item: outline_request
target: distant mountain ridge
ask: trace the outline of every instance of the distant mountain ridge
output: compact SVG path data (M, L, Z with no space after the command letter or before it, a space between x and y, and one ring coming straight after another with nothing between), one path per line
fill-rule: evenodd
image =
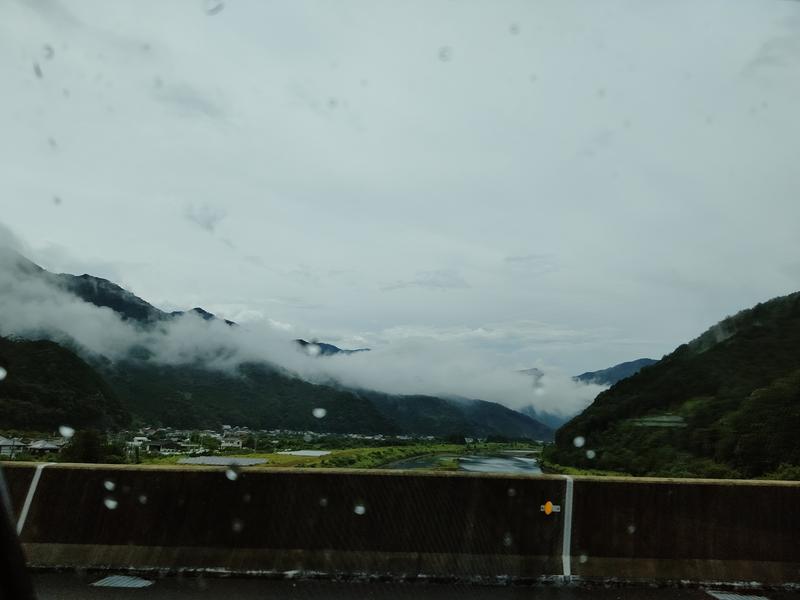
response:
M369 348L347 349L343 349L331 344L323 342L315 341L310 342L303 339L296 339L295 342L299 347L309 355L320 356L331 356L339 354L343 354L347 355L362 352L367 352L371 350Z
M608 368L596 371L582 373L573 379L585 383L592 383L600 385L612 385L639 372L643 368L659 362L657 360L646 358L641 358L635 360L621 363Z
M150 423L193 428L217 427L223 424L247 425L252 427L359 433L399 433L437 435L465 434L552 439L553 430L530 418L498 404L479 401L461 403L430 397L407 397L351 390L334 385L316 385L303 380L275 366L264 363L240 364L234 374L205 367L202 363L169 366L153 362L148 352L135 350L126 359L114 361L98 356L84 357L87 378L95 378L97 385L110 392L109 403L119 402L122 412L118 415L109 407L106 412L117 416L84 420L92 426L111 425L127 422L131 417ZM87 303L111 309L122 318L146 329L183 316L185 311L166 313L111 281L89 275L52 274L17 254L10 263L0 263L0 268L13 268L24 277L37 277ZM331 344L296 340L301 348L317 347L321 356L362 352L368 349L345 350ZM6 427L34 426L36 419L23 418L23 411L16 410L4 422ZM201 308L189 310L207 321L219 318ZM314 418L313 408L326 408L326 418ZM400 413L388 407L407 401L408 405ZM74 356L72 351L47 341L60 352ZM0 387L0 406L8 399ZM58 389L61 380L55 379L50 383ZM49 427L53 420L48 418L41 421ZM29 414L38 415L38 407Z

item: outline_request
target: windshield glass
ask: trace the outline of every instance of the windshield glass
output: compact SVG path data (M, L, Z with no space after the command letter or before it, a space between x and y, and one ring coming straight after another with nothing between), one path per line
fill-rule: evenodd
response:
M0 115L0 449L9 543L23 552L45 599L70 588L78 595L108 577L138 577L153 595L225 576L257 575L252 594L270 577L433 579L464 583L555 581L736 582L782 585L798 581L796 501L800 476L800 234L800 118L800 3L765 0L473 2L8 0L0 6ZM767 517L749 506L787 507Z

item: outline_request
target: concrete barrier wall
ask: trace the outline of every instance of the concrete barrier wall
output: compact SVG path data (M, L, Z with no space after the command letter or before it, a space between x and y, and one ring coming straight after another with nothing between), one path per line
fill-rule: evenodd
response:
M757 581L768 584L800 582L800 485L779 483L577 478L574 483L560 476L531 477L458 473L422 474L416 472L277 469L244 470L231 480L221 468L178 469L169 467L53 465L42 470L20 535L30 563L35 566L96 568L179 569L272 573L292 571L344 574L538 579L562 577L713 581ZM18 515L31 493L34 466L8 462L4 469ZM540 509L549 500L557 509L548 515Z

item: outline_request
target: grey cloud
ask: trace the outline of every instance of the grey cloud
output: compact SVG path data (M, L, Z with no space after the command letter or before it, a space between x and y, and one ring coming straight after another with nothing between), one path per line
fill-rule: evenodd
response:
M188 220L206 231L213 233L219 224L227 215L224 209L206 204L189 204L184 211L184 215Z
M468 283L464 279L457 271L449 269L440 269L442 270L424 271L417 272L414 278L407 280L401 280L391 284L383 286L382 289L386 291L415 287L434 290L444 290L465 289L470 287Z
M153 92L155 98L160 102L188 113L195 113L214 118L220 118L226 114L220 101L211 94L186 83L162 84L156 86Z
M96 268L117 273L135 289L182 306L242 304L240 311L341 336L428 326L481 348L490 361L529 365L540 359L575 374L641 356L661 356L724 315L799 286L790 264L800 254L797 156L800 136L793 134L800 89L788 69L795 64L800 3L743 1L726 4L725 37L707 34L720 13L716 0L691 0L692 22L685 20L687 2L637 3L621 0L514 3L512 16L489 4L415 0L402 8L390 3L231 2L213 19L203 14L202 3L83 0L9 2L0 21L0 68L9 78L0 99L5 144L0 144L0 217L26 236L33 249L68 248L83 256L59 268ZM31 71L32 60L42 60L43 43L56 49L40 82ZM197 231L210 231L235 243L236 253L216 242L197 245ZM525 319L557 324L575 335L518 325ZM180 225L186 202L201 209L190 227ZM299 264L321 277L313 282L287 273ZM443 65L435 51L452 44L454 59ZM54 195L65 199L58 209L42 210ZM354 271L353 277L324 275L341 267ZM454 344L431 335L414 343ZM383 341L397 349L412 341L387 338ZM582 31L566 47L563 31ZM508 35L510 22L521 23L520 35ZM757 70L742 76L742 69L754 58ZM50 137L59 141L57 153L43 142ZM162 78L161 91L148 83Z
M541 274L557 270L557 264L555 256L551 254L528 254L526 255L516 255L508 256L503 260L508 267L518 270Z

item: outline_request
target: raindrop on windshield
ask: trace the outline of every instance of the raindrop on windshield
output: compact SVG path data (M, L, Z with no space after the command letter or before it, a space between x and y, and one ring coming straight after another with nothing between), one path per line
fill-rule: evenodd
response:
M520 32L520 25L516 23L512 23L509 28L509 30L510 34L514 35L518 35Z
M513 544L513 540L512 535L508 532L506 532L503 538L503 542L504 546L509 547Z
M635 525L631 524L630 524L627 526L627 530L628 534L631 534L635 533L636 529Z
M115 499L111 497L106 497L103 502L104 502L105 507L110 510L112 510L116 509L118 505L118 501Z
M321 497L319 501L319 505L324 508L328 506L328 499L325 497Z
M586 441L584 437L582 436L577 436L573 439L573 443L576 448L580 448L584 446Z
M55 52L54 48L49 44L45 44L43 47L43 52L45 60L50 60L54 58Z
M514 497L516 496L516 492L515 488L508 488L507 493L509 497Z
M5 368L1 367L0 368L0 381L4 380L7 376L7 371Z
M108 479L110 480L105 480L103 483L104 488L108 491L114 491L115 488L115 484L112 480Z
M579 557L579 562L582 564L586 563L588 560L588 555L584 554L581 554Z
M220 0L204 0L204 9L206 14L210 16L216 15L220 13L224 8L224 3Z
M321 419L325 417L328 411L324 408L318 407L319 408L314 408L312 411L313 416L318 419Z
M41 79L43 77L43 73L40 66L38 62L34 62L33 67L34 72L36 76L36 77Z
M139 503L143 505L147 503L148 502L148 498L146 494L140 494L138 497L138 499Z
M233 532L238 533L242 531L244 527L244 523L241 519L235 518L232 522L232 528Z
M58 196L53 196L52 201L54 205L58 206L62 204L62 199Z
M307 442L311 442L313 438L312 437L310 434L305 434L303 437L304 441Z
M586 457L591 460L592 458L593 460L596 456L596 452L594 450L590 449L586 451Z
M445 62L449 62L452 57L452 48L449 46L441 46L438 51L438 57L440 61Z
M233 481L237 480L239 475L239 469L237 465L232 464L226 469L225 474L228 480Z
M63 425L59 427L59 433L62 437L66 438L70 438L74 435L75 431L75 429L66 425Z
M360 503L359 503L354 506L354 513L357 515L364 515L366 512L366 508L364 504Z

